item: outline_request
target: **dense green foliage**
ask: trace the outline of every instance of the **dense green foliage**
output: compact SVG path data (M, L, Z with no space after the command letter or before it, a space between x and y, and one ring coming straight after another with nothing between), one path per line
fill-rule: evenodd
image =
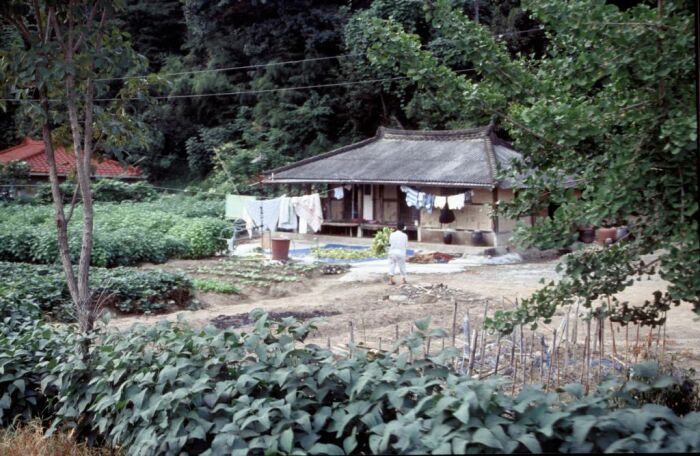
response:
M588 396L579 385L568 385L559 394L529 387L513 398L500 392L500 379L479 381L456 375L442 364L452 355L449 351L430 359L408 362L408 353L368 358L365 351L356 352L351 359L336 359L332 353L315 345L301 345L313 326L287 318L273 325L262 312L255 311L255 328L248 334L208 327L197 331L182 323L163 323L150 327L136 327L127 333L108 331L93 334L88 354L82 351L85 340L71 327L48 326L2 306L4 324L0 330L0 362L5 374L0 379L0 420L5 424L20 414L26 417L40 413L52 420L54 429L75 429L76 435L111 446L121 446L130 454L198 454L292 452L318 454L419 452L423 453L506 452L698 451L700 444L698 411L679 417L664 406L637 402L635 396L669 388L675 381L670 377L657 377L654 365L638 366L629 381L610 379ZM428 330L429 321L418 321L415 334L401 343L420 354L425 336L440 333Z
M156 190L152 185L141 181L133 183L126 182L114 179L101 179L91 184L93 201L99 202L146 201L152 201L156 196ZM34 198L34 202L49 204L53 202L50 185L46 184L38 188ZM67 182L60 185L64 203L71 203L75 191L75 184ZM78 193L78 202L80 197Z
M114 268L110 269L94 268L91 272L91 286L98 299L99 305L105 310L128 313L157 313L178 308L197 307L197 302L193 300L193 283L185 274L153 270L137 270L129 268ZM59 267L51 266L0 262L0 274L3 278L0 288L0 299L17 305L38 306L42 313L52 320L74 321L73 308L63 272Z
M516 312L499 312L494 323L499 330L510 331L515 323L534 323L539 318L550 319L556 308L580 297L584 305L626 321L634 320L657 325L658 317L650 320L644 316L661 314L672 304L689 301L700 311L700 249L696 219L698 179L692 166L697 151L695 97L692 25L688 2L666 1L661 11L642 3L623 9L601 1L535 1L522 4L544 28L548 40L541 56L529 54L514 55L483 26L477 24L445 0L424 7L422 14L445 46L424 46L424 39L403 21L365 12L347 33L366 54L377 75L398 71L417 84L418 90L410 107L427 125L474 126L496 120L502 135L512 138L525 159L513 172L530 171L512 203L499 203L497 210L511 218L539 212L551 206L553 217L539 220L533 228L521 227L516 235L521 246L547 248L568 247L575 238L578 226L630 226L631 236L614 250L583 251L566 259L566 278L525 300ZM624 302L600 300L624 288L635 278L657 271L671 283L667 293L652 297L645 306L634 309ZM477 74L461 74L453 69L457 57ZM582 192L580 197L563 183L571 177ZM660 257L647 265L641 257L658 250Z
M92 265L102 267L128 266L144 262L162 263L168 259L177 257L198 258L212 255L225 248L225 242L219 238L221 231L229 224L218 217L223 211L222 201L204 201L180 197L165 197L154 201L142 203L99 203L95 209L94 244L92 255ZM50 264L57 261L58 253L53 212L51 206L29 206L8 205L0 207L0 260ZM81 226L71 224L69 231L72 253L75 260L79 254ZM82 208L78 205L76 214L80 214Z

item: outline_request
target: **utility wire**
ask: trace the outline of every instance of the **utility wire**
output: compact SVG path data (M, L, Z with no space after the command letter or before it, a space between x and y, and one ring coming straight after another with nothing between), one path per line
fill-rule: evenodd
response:
M245 90L229 92L223 92L199 94L167 95L146 97L142 98L135 97L127 98L95 98L94 101L146 101L149 99L176 99L199 98L219 96L247 95L287 91L298 90L304 90L318 88L346 86L411 79L411 76L397 76L399 77L371 79L356 81L348 81L333 83L301 86L254 90ZM0 99L1 101L22 102L38 102L41 100L35 99ZM473 68L456 70L455 73L462 73L476 70ZM50 99L49 102L59 102L62 100L56 99Z
M221 72L252 69L261 68L308 62L319 61L359 56L362 54L343 54L341 55L302 59L277 62L271 62L260 64L241 66L210 69L194 70L161 74L153 73L161 77L172 76L177 76L189 74L196 74L214 72ZM95 81L110 81L115 80L142 79L148 77L148 75L135 75L133 76L128 76L109 78L103 78L95 79Z
M365 54L340 54L340 55L302 59L284 61L250 65L209 69L183 71L179 72L156 74L161 77L174 76L178 76L190 74L197 74L213 72L220 72L244 70L271 67L284 65L327 60L357 57L363 56ZM544 26L520 31L508 32L495 35L498 38L544 30ZM149 75L133 75L120 77L95 79L95 81L110 81L115 80L144 79Z

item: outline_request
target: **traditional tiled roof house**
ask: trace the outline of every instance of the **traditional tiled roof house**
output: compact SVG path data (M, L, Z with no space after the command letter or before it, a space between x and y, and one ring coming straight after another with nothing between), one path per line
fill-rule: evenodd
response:
M309 188L313 184L327 185L329 189L338 186L345 186L344 199L334 199L331 192L325 197L324 230L329 232L340 230L359 236L369 235L384 226L391 226L400 221L406 223L411 238L426 242L442 241L445 232L451 232L455 243L472 244L473 232L480 232L488 245L501 245L506 243L515 224L514 220L491 216L491 204L513 198L513 183L498 179L496 170L509 168L513 161L522 157L510 144L494 135L493 126L447 131L411 131L380 128L375 137L269 171L264 183L268 185L300 185ZM465 193L464 207L454 210L455 222L442 225L438 219L442 210L410 207L407 201L406 187L435 196L450 196ZM531 216L522 220L529 225L534 221Z
M45 147L43 141L25 137L21 144L0 151L0 163L8 163L14 161L20 161L28 163L30 167L30 179L35 182L46 181L49 177L49 166L45 156ZM125 167L115 160L107 159L103 160L93 159L92 163L93 173L92 177L97 178L138 179L144 179L145 177L139 168L134 166ZM54 153L59 178L65 178L75 172L75 154L63 147L56 147Z

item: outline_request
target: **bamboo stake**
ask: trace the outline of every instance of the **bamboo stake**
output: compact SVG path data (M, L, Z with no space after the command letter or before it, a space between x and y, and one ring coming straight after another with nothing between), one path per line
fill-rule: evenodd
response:
M381 353L382 349L382 338L380 335L379 340L379 350Z
M547 391L549 387L550 382L553 370L555 351L556 353L557 339L557 331L556 327L553 331L553 335L552 346L550 352L550 360L548 368L546 384L545 385L545 391Z
M452 330L452 346L455 347L456 339L456 330L457 308L457 303L456 299L453 298L453 305L454 309L453 309Z
M330 351L331 347L331 339L329 336L327 339L327 347Z
M443 352L445 348L445 338L444 336L440 339L442 339L442 346L441 348Z
M544 368L545 352L546 348L544 335L540 335L540 363L539 376L540 384L544 385L544 379L545 381L544 372Z
M397 323L395 326L395 340L397 344L396 351L396 353L399 353L398 340L399 342L399 326Z
M600 319L599 329L600 333L600 351L599 355L598 378L598 382L602 381L602 368L603 364L602 362L604 355L604 328L605 330L604 319L605 317L601 316Z
M666 336L667 316L667 312L664 312L663 336L662 352L661 357L661 361L663 362L665 357L666 345Z
M635 363L639 362L638 361L640 352L639 347L640 326L637 322L636 322L636 333L635 352Z
M349 330L350 344L354 344L354 333L353 324L351 320L349 323Z
M582 354L581 363L582 369L581 367L580 383L584 385L584 380L586 369L586 364L588 345L588 339L587 335L584 339L583 353Z
M501 336L499 333L497 340L497 351L495 363L494 373L497 377L498 373L499 364L501 353Z
M425 358L429 357L430 356L430 352L431 338L432 337L428 336L427 341L427 346L426 351L424 357Z
M518 367L518 362L516 357L515 356L515 344L514 342L511 348L511 366L513 366L513 371L512 384L511 395L514 396L515 394L515 387L517 379Z
M591 323L590 318L587 322L587 337L586 335L588 351L587 351L586 368L585 366L586 375L585 380L586 384L585 389L587 395L589 391L590 382L591 354L592 353L591 346Z
M471 376L471 374L473 370L474 364L477 345L477 338L479 331L478 329L475 329L473 338L472 343L469 361L467 371L467 376Z
M577 298L576 303L576 308L574 318L574 324L572 329L573 335L572 337L573 341L573 345L575 346L577 345L578 335L578 326L579 312L580 300L581 299Z
M527 371L525 375L524 374L524 379L530 380L523 382L529 384L533 382L534 347L534 332L530 335L529 346L529 351L527 367ZM526 345L527 347L527 342Z
M609 320L610 324L610 329L612 341L612 347L613 355L617 357L617 352L615 334L612 319Z
M483 373L483 366L485 351L485 321L487 317L487 314L489 306L489 302L487 299L484 309L484 313L481 324L481 335L480 342L481 346L480 353L479 376Z
M625 326L626 331L625 332L625 363L629 362L629 328L630 324L628 322Z
M564 358L564 379L566 383L568 376L568 375L570 352L571 344L570 340L567 340L566 342Z

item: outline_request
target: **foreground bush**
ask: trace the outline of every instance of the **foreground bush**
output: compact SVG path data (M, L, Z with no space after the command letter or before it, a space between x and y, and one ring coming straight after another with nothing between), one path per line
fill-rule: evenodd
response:
M226 248L224 240L219 239L222 229L228 226L227 222L212 214L223 211L223 202L211 204L188 198L163 198L153 202L116 204L110 203L97 204L95 208L94 240L91 265L101 267L129 266L145 262L162 263L171 258L198 258L212 255ZM0 207L0 261L11 261L50 264L58 261L58 251L52 206L33 206L5 205ZM80 223L73 223L69 230L72 257L76 263L80 250L81 228ZM81 219L81 208L77 207L74 217Z
M664 388L673 382L667 377L650 382L610 380L586 397L580 385L568 385L558 395L530 387L514 398L500 393L500 379L479 381L454 374L442 364L451 352L410 364L407 354L370 359L359 351L350 359L338 359L330 352L314 345L300 346L312 327L289 318L273 325L258 311L255 329L249 334L211 328L196 331L181 323L162 323L153 327L138 327L127 333L107 332L91 336L88 355L81 353L84 342L74 329L45 328L41 334L36 323L15 324L14 335L0 337L0 365L12 375L0 377L0 404L5 422L24 408L20 391L37 393L46 402L53 417L53 430L68 430L110 446L122 446L128 454L251 454L299 452L317 454L367 453L562 452L643 451L700 451L700 412L679 417L663 406L636 403L635 395ZM417 322L417 333L405 343L419 353L428 323ZM19 345L25 347L24 355L35 363L15 357ZM12 379L27 379L21 390ZM28 344L44 345L43 350L31 350Z
M153 270L148 271L125 268L115 268L111 269L93 268L91 272L91 285L100 303L104 308L126 313L156 313L179 308L190 307L198 304L193 299L193 284L185 274ZM62 269L58 266L32 265L33 264L0 262L0 277L4 278L0 286L0 299L14 303L18 306L31 302L38 306L44 314L51 319L63 321L74 321L73 307Z

